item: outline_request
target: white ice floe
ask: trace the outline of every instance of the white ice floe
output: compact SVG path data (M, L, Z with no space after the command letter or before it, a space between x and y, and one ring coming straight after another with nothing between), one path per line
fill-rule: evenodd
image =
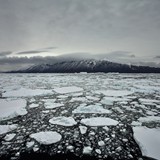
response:
M103 142L102 140L98 142L98 145L101 147L105 145L104 140Z
M152 116L156 115L157 113L153 111L146 111L146 114Z
M91 153L93 149L89 146L87 146L83 148L83 154L91 154Z
M5 141L10 141L17 135L14 133L10 133L12 134L7 134L4 138Z
M84 97L74 97L69 101L72 102L78 101L82 102L86 102L88 100Z
M12 125L0 125L0 135L3 134L4 134L16 129L18 126L19 125L14 124Z
M9 91L7 91L1 95L4 97L29 97L41 95L53 94L52 90L38 89L32 89L24 88L20 88L20 89Z
M160 108L160 105L156 105L156 108Z
M136 138L137 144L138 142L140 146L142 151L142 154L145 156L151 157L157 159L157 160L160 159L160 131L159 127L158 129L153 128L155 129L151 129L144 127L133 127L134 134L135 140Z
M29 105L29 108L35 108L39 106L39 104L33 103Z
M95 149L95 151L97 154L101 154L101 150L99 149Z
M57 97L57 98L61 99L65 99L69 97L65 95L60 95L58 96Z
M50 112L49 110L45 110L41 112L44 113L46 114Z
M119 102L128 103L129 100L130 102L130 99L122 97L123 98L117 97L105 97L100 101L102 104L109 105L113 105L114 102Z
M31 142L27 142L26 145L27 148L32 148L34 146L35 142L33 141L29 141Z
M100 90L95 92L98 94L104 94L105 96L114 97L121 97L133 94L133 92L132 91L124 90Z
M109 113L111 113L111 111L103 108L103 106L99 104L100 105L91 105L85 106L87 105L81 105L71 112L74 113L99 113L103 114L104 112L104 114Z
M71 117L66 117L60 116L62 117L55 117L49 120L50 123L53 124L65 126L73 126L77 124L77 122Z
M83 91L83 89L79 87L73 86L69 87L67 87L55 88L54 91L61 94L71 93L75 92L79 92Z
M30 137L34 139L41 144L47 145L55 143L61 140L62 137L59 133L51 131L44 131L46 132L41 132L35 133L30 135Z
M148 116L146 117L141 117L137 120L140 122L149 122L156 121L160 121L160 117L156 116Z
M156 106L156 102L158 104L160 104L160 101L158 100L152 99L148 99L140 98L139 100L142 104L147 105Z
M79 127L81 134L85 134L87 130L87 127L83 126L79 126Z
M89 126L113 126L118 124L118 121L114 120L110 118L100 117L92 117L94 118L89 118L83 119L82 118L81 123L86 125Z
M56 99L45 99L41 100L44 101L44 107L47 109L52 109L64 106L64 104L62 103L55 103Z
M95 101L99 101L99 99L100 98L91 96L87 96L85 97L89 100Z
M134 121L130 124L133 126L141 126L143 124L140 122Z
M24 115L28 113L27 112L25 108L26 106L26 100L22 99L15 99L17 100L9 99L0 99L0 120L4 120L9 119L20 115Z
M71 95L72 97L76 97L83 96L83 92L78 92L80 93L72 93Z
M106 126L105 126L102 128L106 131L109 131L109 128Z
M44 105L46 109L52 109L64 106L64 104L60 103L45 103L45 105Z

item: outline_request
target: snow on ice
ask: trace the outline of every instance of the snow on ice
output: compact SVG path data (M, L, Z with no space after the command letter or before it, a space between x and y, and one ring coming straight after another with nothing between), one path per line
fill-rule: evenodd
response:
M24 115L28 113L27 112L25 108L26 106L26 100L22 99L18 99L14 100L10 99L0 99L0 120L4 120L12 118L20 115Z
M67 87L55 88L54 91L60 94L63 94L75 92L79 92L83 91L83 89L79 87L73 86L69 87Z
M74 113L103 113L101 114L105 113L103 114L110 113L112 112L108 110L103 108L103 106L99 105L89 105L87 106L83 104L84 105L81 105L71 112Z
M61 116L63 117L55 117L49 120L50 123L53 124L65 126L73 126L77 124L77 122L71 117L65 117Z
M30 137L34 139L41 144L47 145L55 143L61 140L62 137L59 133L51 131L44 131L46 132L41 132L35 133L30 135Z
M92 117L94 118L89 118L83 119L82 118L81 123L86 125L89 126L114 126L118 124L118 121L114 120L110 118L100 117Z
M160 159L160 131L159 127L158 129L156 128L152 129L144 127L133 127L134 134L135 140L136 138L137 144L138 142L140 146L142 151L142 154L145 156L151 157L156 159Z

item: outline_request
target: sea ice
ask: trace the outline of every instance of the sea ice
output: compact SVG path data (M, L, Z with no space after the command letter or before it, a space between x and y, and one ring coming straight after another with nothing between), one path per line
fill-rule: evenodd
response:
M43 95L53 94L52 90L38 89L34 89L20 88L20 89L9 91L7 91L1 95L4 97L30 97L34 96Z
M39 106L39 104L33 103L29 105L29 108L35 108Z
M103 114L107 113L111 113L112 112L108 110L103 108L103 106L99 105L90 105L86 106L84 105L80 105L80 106L76 108L76 109L71 112L74 113L101 113L101 114L105 113Z
M26 106L26 100L22 99L15 99L17 100L9 99L0 99L0 120L4 120L9 119L20 115L24 115L28 113L27 112L25 108Z
M63 94L75 92L79 92L83 91L83 89L79 87L73 86L69 87L67 87L55 88L54 91L58 93Z
M4 138L5 141L10 141L17 135L14 133L10 133L12 134L7 134Z
M104 94L105 96L114 97L121 97L133 94L133 92L132 91L124 90L100 90L95 92L98 94Z
M27 148L32 148L34 146L35 142L33 141L29 142L27 142L26 145Z
M85 134L87 130L87 127L83 126L79 126L79 127L81 134Z
M89 100L95 101L99 101L99 99L100 98L91 96L87 96L85 97Z
M55 143L61 140L62 137L59 133L51 131L44 131L46 132L41 132L35 133L30 135L30 137L34 139L41 144L47 145Z
M140 145L142 152L143 155L146 156L151 157L157 159L159 159L160 157L160 150L159 152L160 146L160 137L159 139L160 133L160 129L158 128L159 129L153 128L155 129L151 129L144 127L133 127L134 135L134 136L136 140Z
M89 126L114 126L118 124L118 121L114 120L110 118L100 117L92 117L94 118L89 118L83 119L82 118L81 123Z
M119 102L128 103L129 100L130 102L130 99L122 97L123 98L118 97L114 96L116 97L105 97L100 101L102 104L109 105L113 105L114 102Z
M14 124L12 125L0 125L0 135L3 134L4 134L11 131L16 129L18 126L19 125Z
M77 122L71 117L66 117L60 116L62 117L55 117L49 120L50 123L53 124L65 126L73 126L77 124Z
M93 149L89 146L87 146L83 148L83 154L91 154L91 153Z
M54 103L46 102L44 106L45 106L46 109L52 109L64 106L64 104L60 103Z
M98 142L98 145L101 147L105 145L104 140L103 142L102 140Z
M88 100L84 97L74 97L69 101L72 102L78 101L82 102L86 102Z
M156 121L160 121L160 117L156 116L148 116L146 117L141 117L137 120L140 122L147 122Z

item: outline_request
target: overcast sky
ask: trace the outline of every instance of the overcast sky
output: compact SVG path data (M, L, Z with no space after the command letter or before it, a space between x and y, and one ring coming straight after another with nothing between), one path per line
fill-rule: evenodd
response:
M115 52L125 56L126 55L132 59L134 58L147 60L159 62L160 56L160 0L0 0L0 54L1 60L7 56L20 56L18 57L26 56L30 57L35 56L56 56L69 53L75 53L106 54L118 56Z

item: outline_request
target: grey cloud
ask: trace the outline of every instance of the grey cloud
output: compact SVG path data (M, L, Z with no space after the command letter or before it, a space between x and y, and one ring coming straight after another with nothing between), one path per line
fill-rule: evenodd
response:
M15 53L15 54L20 55L33 54L35 54L47 52L54 49L57 49L57 47L46 47L48 48L43 48L36 50L24 51Z
M41 49L48 50L57 49L59 47L46 47L48 48L43 48Z
M160 58L160 56L156 56L153 58Z
M0 3L0 46L3 50L26 50L29 48L39 48L42 46L49 46L56 43L56 45L62 46L64 52L75 52L76 49L79 52L86 51L96 53L104 53L109 47L109 52L113 50L134 50L135 53L143 55L150 54L160 49L158 42L160 41L160 34L159 30L160 26L160 0L136 0L132 1L124 0L84 0L86 1L78 0L37 0L15 0L1 0Z
M41 53L46 52L48 51L40 51L36 50L38 51L34 50L32 51L28 51L18 52L15 54L20 55L33 54Z
M0 52L0 57L11 55L13 53L10 51L4 51Z
M8 64L13 64L11 65L18 64L39 64L46 63L50 63L54 62L55 58L56 59L55 57L51 57L47 56L47 57L36 56L34 57L29 57L31 58L25 57L8 57L0 58L0 63L1 65Z

